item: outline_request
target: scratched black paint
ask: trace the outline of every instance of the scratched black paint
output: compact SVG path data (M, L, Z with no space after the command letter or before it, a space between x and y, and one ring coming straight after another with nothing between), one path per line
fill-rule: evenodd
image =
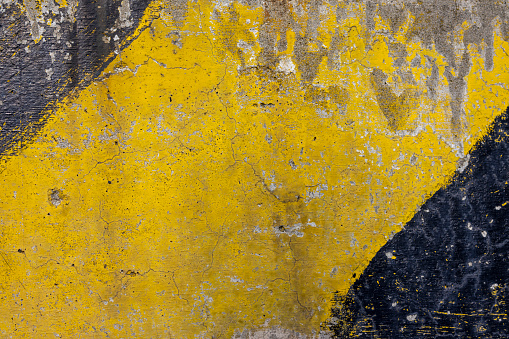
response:
M43 39L37 43L32 40L31 25L25 14L17 3L1 5L0 28L0 156L15 151L31 140L35 134L45 123L47 114L58 100L66 95L78 85L85 86L102 71L112 59L112 53L116 47L113 37L117 34L119 43L133 33L150 0L130 0L132 26L120 28L118 24L120 1L110 0L99 0L97 1L79 1L74 21L66 20L59 22L60 16L53 14L51 18L60 26L61 37L56 39L54 28L47 26L43 35ZM53 62L49 52L56 52L57 58ZM105 37L110 37L110 42L105 42ZM46 72L51 69L51 76ZM63 58L68 53L69 58Z
M327 325L338 338L354 337L367 338L509 338L508 304L509 282L509 110L495 120L492 131L480 141L471 153L468 167L461 173L457 172L448 186L439 190L427 201L409 223L380 250L346 296L336 296L336 305L332 310L332 316Z

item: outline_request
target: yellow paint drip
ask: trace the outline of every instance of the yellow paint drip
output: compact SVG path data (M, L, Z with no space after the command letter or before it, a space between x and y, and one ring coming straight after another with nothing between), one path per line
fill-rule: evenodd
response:
M329 71L325 57L312 84L303 84L298 66L294 72L276 71L274 67L257 66L261 49L250 28L261 29L263 11L237 4L215 16L209 1L190 2L186 21L177 36L171 16L164 11L108 67L99 79L75 96L65 99L34 143L7 162L1 176L4 184L0 193L1 242L0 279L0 333L17 337L157 338L230 337L237 331L278 326L308 335L318 334L320 323L327 318L333 291L345 292L381 246L411 218L417 208L452 176L459 154L449 127L450 109L445 91L432 101L426 94L427 68L411 68L416 85L398 84L385 37L379 36L368 44L360 12L349 17L340 25L328 19L318 32L318 40L328 47L331 33L337 29L346 36L334 69ZM496 36L493 72L484 72L482 56L472 49L473 68L468 76L465 153L507 104L506 42ZM389 75L388 84L396 95L402 85L416 93L418 103L410 108L399 133L392 131L377 101L371 77L374 67ZM408 62L417 54L433 56L442 71L446 63L435 50L426 50L417 42L410 42ZM289 31L286 55L291 56L297 32ZM239 48L241 41L253 45L251 50Z

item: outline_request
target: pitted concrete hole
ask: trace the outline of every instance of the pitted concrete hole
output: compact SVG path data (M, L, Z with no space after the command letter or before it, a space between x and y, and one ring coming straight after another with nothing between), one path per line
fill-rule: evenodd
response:
M64 196L62 191L58 189L50 189L48 192L48 199L51 205L55 206L53 207L57 207L61 204L63 199L64 199Z

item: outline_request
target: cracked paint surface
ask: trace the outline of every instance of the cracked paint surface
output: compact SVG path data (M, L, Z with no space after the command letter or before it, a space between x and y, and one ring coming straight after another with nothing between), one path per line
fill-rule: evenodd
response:
M434 23L433 17L427 18L413 1L378 2L261 1L153 2L146 16L152 18L155 7L160 15L87 86L60 101L46 124L26 148L2 163L0 202L1 233L0 330L3 336L22 337L216 338L221 337L326 337L320 326L328 317L334 291L345 292L379 249L408 222L428 196L447 183L454 171L468 165L467 153L492 120L507 104L507 51L505 15L490 17L473 5L450 10L462 14L434 33L424 34L423 22ZM122 1L118 24L130 25L129 3Z

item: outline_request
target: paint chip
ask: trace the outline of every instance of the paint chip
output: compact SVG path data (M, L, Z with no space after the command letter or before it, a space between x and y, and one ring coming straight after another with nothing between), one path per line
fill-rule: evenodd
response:
M50 69L45 69L46 74L47 74L46 78L47 80L51 80L51 78L53 74L54 73L52 68L48 68Z
M407 317L406 317L408 321L415 321L417 319L417 315L415 314L410 314L412 315L407 315Z
M290 57L286 56L282 57L276 69L276 71L285 73L286 74L295 73L295 66Z
M396 258L393 254L392 252L387 252L385 253L387 258L390 259L396 259Z

